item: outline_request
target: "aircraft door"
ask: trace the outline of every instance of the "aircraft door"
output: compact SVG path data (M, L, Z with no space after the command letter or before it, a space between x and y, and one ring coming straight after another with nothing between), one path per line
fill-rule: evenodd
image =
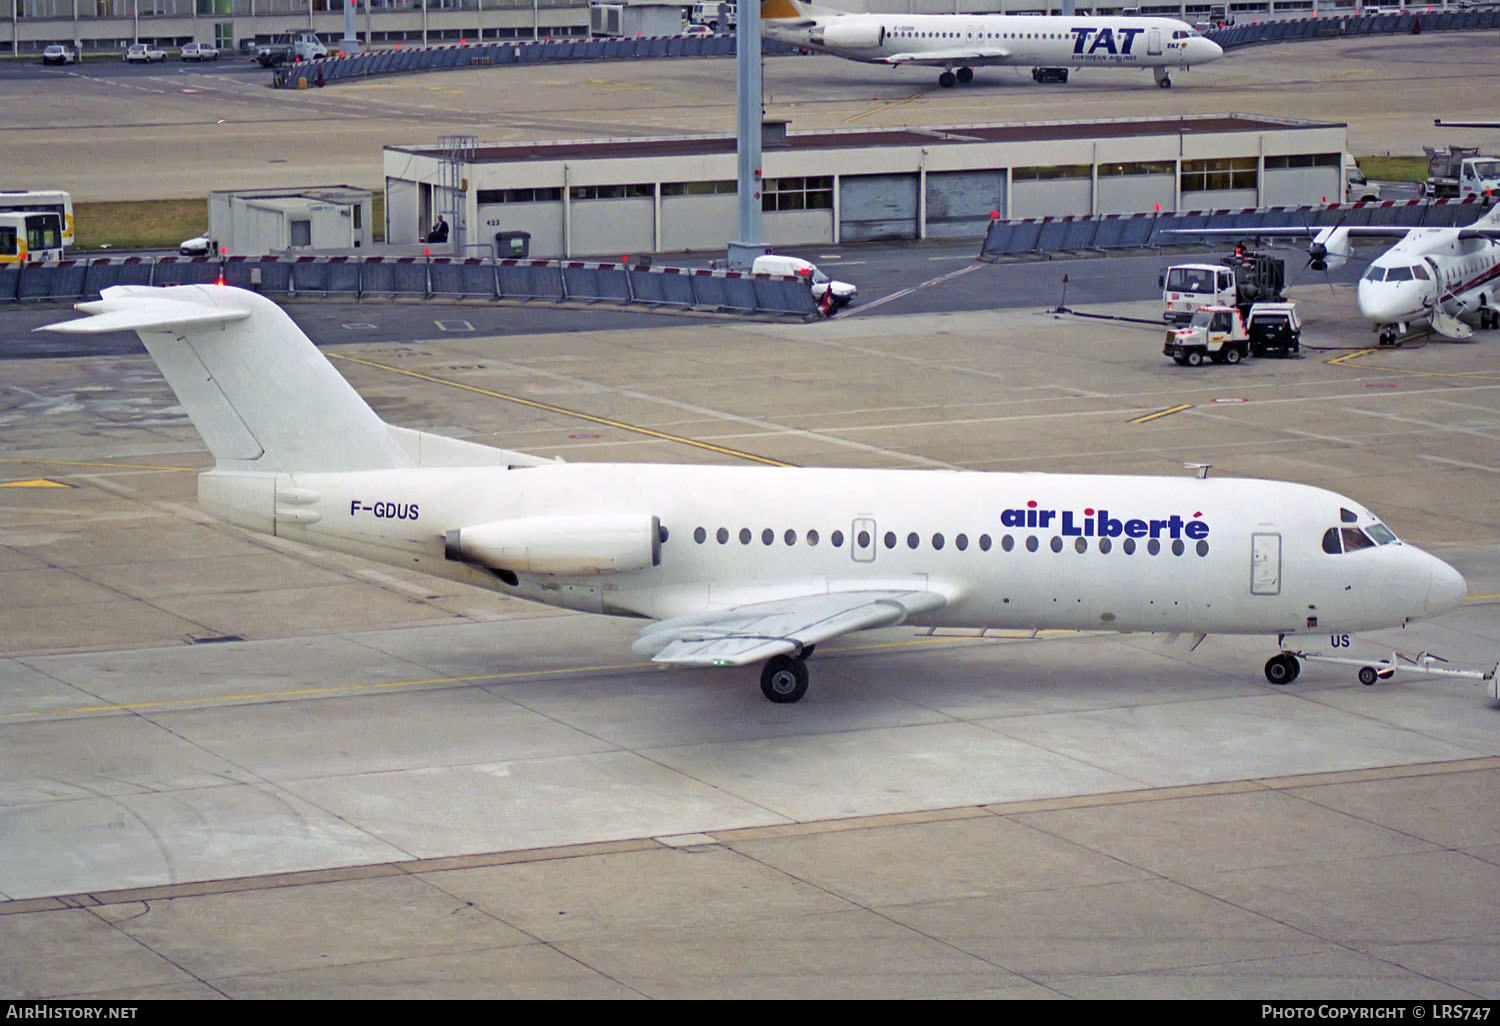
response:
M1281 535L1277 533L1254 533L1252 537L1251 560L1251 583L1250 590L1252 595L1278 595L1280 591L1281 547Z
M1162 54L1162 37L1160 28L1151 28L1148 32L1148 54L1154 56Z
M875 521L871 518L855 518L852 524L850 538L850 551L852 559L857 562L874 562L877 550L877 537Z

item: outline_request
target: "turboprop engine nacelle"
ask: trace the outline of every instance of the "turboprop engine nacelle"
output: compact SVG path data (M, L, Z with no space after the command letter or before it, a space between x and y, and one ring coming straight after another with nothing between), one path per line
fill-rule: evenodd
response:
M883 26L869 22L851 19L852 23L842 23L844 19L839 19L825 28L822 34L822 44L829 47L858 49L877 47L883 43L885 30Z
M445 550L448 559L514 572L566 575L628 572L659 565L661 543L659 518L650 515L624 514L511 518L447 531Z

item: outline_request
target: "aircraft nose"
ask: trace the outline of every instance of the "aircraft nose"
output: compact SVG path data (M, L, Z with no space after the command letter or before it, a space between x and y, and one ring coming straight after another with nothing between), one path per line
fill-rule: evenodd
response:
M1224 51L1221 45L1211 40L1206 39L1196 40L1203 45L1199 48L1205 53L1199 60L1206 61L1217 60L1223 56Z
M1458 571L1443 561L1433 557L1430 579L1424 607L1428 615L1435 616L1458 607L1467 599L1467 583Z
M1378 288L1369 282L1362 280L1357 285L1357 306L1362 316L1371 323L1383 324L1397 319L1396 304L1392 302L1392 294L1396 290Z

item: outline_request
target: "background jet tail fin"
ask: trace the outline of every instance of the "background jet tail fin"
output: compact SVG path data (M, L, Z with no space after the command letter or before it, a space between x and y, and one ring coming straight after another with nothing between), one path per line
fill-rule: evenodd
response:
M835 15L845 13L834 9L817 7L802 0L761 0L760 13L762 21L806 20L817 15Z
M412 460L385 425L288 316L272 302L252 292L216 284L167 287L121 286L104 289L100 301L77 306L88 318L45 326L39 329L83 334L135 329L221 468L272 472L368 470L412 466Z

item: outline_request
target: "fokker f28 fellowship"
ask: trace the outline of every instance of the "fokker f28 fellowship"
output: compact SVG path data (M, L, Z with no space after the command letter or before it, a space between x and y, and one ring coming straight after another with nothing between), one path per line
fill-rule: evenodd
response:
M1171 234L1308 238L1309 267L1321 270L1340 266L1353 255L1353 243L1360 238L1397 238L1397 242L1374 259L1358 281L1356 296L1359 313L1378 331L1380 345L1393 345L1400 335L1424 324L1446 338L1461 340L1471 338L1474 330L1466 321L1472 319L1484 330L1500 328L1500 205L1468 227L1336 226L1314 229L1307 226L1279 226L1248 229L1172 229Z
M896 66L908 64L940 67L939 86L946 87L972 82L974 67L993 65L1030 67L1037 82L1066 82L1070 68L1150 68L1159 87L1171 87L1170 72L1219 59L1224 50L1184 21L1158 17L991 15L938 14L856 14L812 5L799 0L761 0L762 34L769 39L858 61Z
M1214 633L1290 636L1396 627L1452 609L1466 598L1466 582L1452 567L1397 537L1360 503L1322 488L1263 480L907 470L565 463L385 424L278 306L257 294L223 285L117 286L77 308L89 317L47 326L47 330L78 333L136 330L216 460L198 479L199 502L209 512L236 525L561 607L646 619L633 650L658 662L704 666L762 663L761 689L774 702L796 702L808 688L806 660L816 644L854 631L903 624L943 627ZM1268 680L1286 684L1298 674L1298 656L1283 649L1265 665Z

